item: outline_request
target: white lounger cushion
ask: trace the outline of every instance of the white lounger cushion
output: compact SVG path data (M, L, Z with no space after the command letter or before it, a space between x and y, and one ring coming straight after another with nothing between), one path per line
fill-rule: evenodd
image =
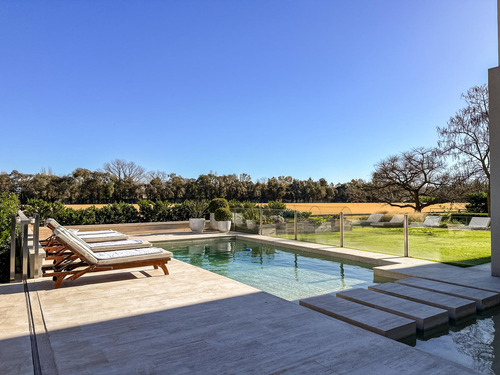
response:
M63 227L59 227L61 228L54 229L54 234L59 241L65 244L76 251L82 256L91 264L97 264L98 260L95 255L95 254L88 246L88 245L74 234Z
M443 217L439 216L430 215L426 217L423 223L424 226L438 227L440 224L442 218Z
M367 220L365 221L368 222L377 222L381 220L384 215L385 214L371 214Z
M468 226L473 229L486 229L489 227L491 220L491 218L489 217L473 217L470 222Z
M96 253L95 256L99 261L104 260L112 259L116 260L118 258L128 258L138 256L148 255L155 254L160 254L164 252L164 250L159 248L153 247L147 248L131 249L123 250L111 251Z
M172 253L163 249L154 247L104 252L97 253L93 252L89 245L79 238L73 233L62 227L55 230L54 233L58 239L65 243L78 252L92 264L107 264L126 263L136 261L155 259L161 259L171 257Z
M124 240L128 239L128 236L118 232L114 232L116 233L109 233L92 235L86 236L82 235L79 233L77 234L79 238L88 243L102 242L113 241Z
M104 234L118 233L122 233L114 230L109 229L105 230L87 231L79 231L79 229L68 229L73 231L78 234L76 235L83 236L88 236Z
M127 239L129 240L112 241L92 243L86 243L94 252L98 252L116 250L134 249L152 247L151 243L145 240L137 239Z

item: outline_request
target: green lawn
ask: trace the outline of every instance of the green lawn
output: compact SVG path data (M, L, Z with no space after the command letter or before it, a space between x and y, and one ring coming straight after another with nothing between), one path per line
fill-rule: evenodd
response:
M490 241L491 233L487 231L475 231L422 228L409 228L409 256L417 258L465 266L475 265L490 262L491 246ZM344 247L403 256L403 228L395 228L353 227L353 230L344 232ZM298 240L325 244L339 247L339 232L331 233L298 234ZM286 235L285 238L293 238L293 235Z

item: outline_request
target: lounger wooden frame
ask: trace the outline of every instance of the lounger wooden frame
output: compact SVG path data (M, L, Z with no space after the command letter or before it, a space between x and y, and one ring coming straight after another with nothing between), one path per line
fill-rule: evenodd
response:
M171 259L170 257L161 259L134 261L124 263L100 265L98 264L89 265L82 259L75 257L68 258L69 263L62 267L60 263L58 267L52 267L43 274L44 277L53 277L55 282L54 289L58 289L67 276L67 280L74 280L89 272L97 272L146 266L152 266L156 269L161 268L166 276L170 274L166 265ZM78 268L83 268L79 270Z
M146 266L152 266L156 269L161 268L166 276L169 274L166 264L171 260L170 256L166 254L162 257L154 257L151 259L134 259L131 256L129 261L123 261L127 258L118 258L116 263L112 263L112 258L100 265L99 260L87 259L83 253L78 250L77 245L68 237L58 236L57 231L53 231L59 242L64 243L66 250L61 256L54 260L53 264L42 267L43 277L52 277L55 282L54 287L55 289L59 288L64 279L70 280L74 280L87 273L139 267ZM89 254L92 254L91 249Z

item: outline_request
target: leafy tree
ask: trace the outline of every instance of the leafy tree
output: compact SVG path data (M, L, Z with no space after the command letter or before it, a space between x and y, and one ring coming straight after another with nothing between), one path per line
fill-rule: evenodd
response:
M466 106L458 111L455 116L450 118L446 126L437 128L438 133L440 138L438 144L444 154L450 156L457 161L456 169L460 168L469 177L485 181L488 187L486 192L488 201L488 212L490 212L490 190L489 186L490 180L490 156L489 133L489 98L487 85L473 87L461 96L466 101Z

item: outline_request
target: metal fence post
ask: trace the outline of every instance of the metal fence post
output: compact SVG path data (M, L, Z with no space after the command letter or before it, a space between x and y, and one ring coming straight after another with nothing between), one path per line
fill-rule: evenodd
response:
M15 274L16 246L16 226L17 224L16 219L16 215L12 215L11 224L11 238L10 259L10 275L9 280L14 282L15 278Z
M297 240L298 236L297 235L298 221L297 223L298 217L297 210L294 210L294 240Z
M39 252L39 225L40 221L39 216L38 214L35 214L33 220L33 236L32 240L33 242L34 256L33 263L33 271L31 277L36 278L40 277Z
M340 247L344 247L344 213L342 212L340 212Z
M259 230L259 234L262 235L263 223L263 217L262 212L263 214L262 205L260 208L260 219Z
M233 231L236 231L236 214L237 213L233 212Z
M406 213L404 216L404 257L408 257L409 255L409 239L408 220L408 216Z
M28 222L24 221L22 221L22 273L22 280L26 280L28 277L28 262L29 258L28 239L28 230L29 220Z

